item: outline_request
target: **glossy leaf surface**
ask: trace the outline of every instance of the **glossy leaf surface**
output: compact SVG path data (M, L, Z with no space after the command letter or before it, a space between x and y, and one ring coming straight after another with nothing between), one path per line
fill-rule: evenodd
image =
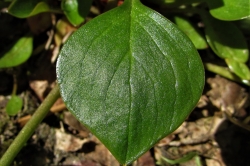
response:
M15 95L14 94L8 102L6 106L6 110L7 114L13 116L17 114L21 109L23 104L23 102L21 98Z
M216 54L220 57L224 59L226 58L233 59L239 62L245 63L248 59L249 54L248 47L246 41L246 40L242 33L234 24L230 22L222 21L215 19L207 14L208 15L204 15L203 20L205 23L205 30L207 41L209 45Z
M245 63L240 63L232 59L226 59L226 62L230 69L232 71L243 80L248 80L249 82L250 78L250 71L248 67Z
M173 19L175 24L189 37L197 49L203 49L207 48L207 44L204 36L201 35L201 34L196 27L194 27L188 19L184 17L178 16L174 16L174 18Z
M92 20L82 27L71 36L62 49L57 64L57 75L62 97L67 107L76 117L81 122L91 130L105 145L121 164L130 163L135 160L149 149L158 141L175 130L185 119L196 105L202 92L204 83L204 71L202 63L196 49L186 35L182 32L172 23L156 12L144 6L137 0L126 0L122 5Z
M68 19L72 25L76 26L84 22L85 18L88 14L92 3L92 0L62 0L61 5L61 7L65 14Z
M211 14L216 18L223 20L238 20L250 16L250 1L248 0L206 0L208 4L210 11Z
M20 18L26 18L37 14L42 12L46 12L50 11L50 8L46 0L14 0L11 4L8 9L8 13L9 13L14 16Z
M4 54L0 56L0 68L14 67L15 66L19 65L23 63L31 56L33 47L33 37L31 36L26 36L21 38L7 51L8 52L2 53Z

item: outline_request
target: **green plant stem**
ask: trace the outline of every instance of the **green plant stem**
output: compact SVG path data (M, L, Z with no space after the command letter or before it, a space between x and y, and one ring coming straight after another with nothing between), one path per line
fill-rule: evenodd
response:
M33 115L32 117L19 133L10 146L4 154L0 160L0 166L7 166L11 165L14 159L19 152L34 132L37 127L47 114L49 111L51 107L60 96L59 90L59 86L57 85L56 85L43 102Z
M13 76L13 85L12 96L15 96L16 95L17 87L17 81L15 73Z

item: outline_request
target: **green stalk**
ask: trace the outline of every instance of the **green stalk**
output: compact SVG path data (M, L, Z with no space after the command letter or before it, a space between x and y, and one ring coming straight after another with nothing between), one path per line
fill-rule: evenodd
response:
M13 85L12 96L15 96L16 95L17 87L17 81L16 74L13 74Z
M7 166L11 165L14 159L19 152L25 144L27 141L32 135L37 127L45 117L49 111L51 107L60 96L59 90L59 86L57 84L54 88L45 99L33 115L32 117L19 133L10 146L4 154L0 160L0 166Z

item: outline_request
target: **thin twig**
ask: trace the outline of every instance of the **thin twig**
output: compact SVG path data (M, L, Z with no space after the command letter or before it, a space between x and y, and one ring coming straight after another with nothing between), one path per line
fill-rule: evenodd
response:
M0 166L7 166L11 165L14 159L19 152L25 144L27 141L32 135L37 127L47 114L49 111L51 107L60 96L59 90L59 86L57 85L56 85L36 111L33 115L32 117L24 127L19 133L10 146L4 154L0 160Z

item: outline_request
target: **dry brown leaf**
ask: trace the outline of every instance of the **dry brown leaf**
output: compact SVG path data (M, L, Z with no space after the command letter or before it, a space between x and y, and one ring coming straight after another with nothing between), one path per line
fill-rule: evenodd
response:
M83 144L87 142L87 140L85 139L81 139L74 136L70 134L68 134L59 129L55 129L55 137L56 141L55 146L55 150L59 150L65 152L74 152L82 148Z

